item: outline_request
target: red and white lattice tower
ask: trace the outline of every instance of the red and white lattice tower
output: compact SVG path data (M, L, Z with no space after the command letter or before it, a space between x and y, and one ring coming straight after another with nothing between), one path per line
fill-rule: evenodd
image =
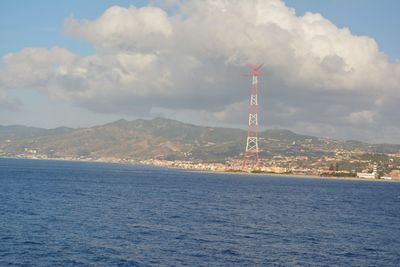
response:
M261 75L260 70L263 65L258 65L254 66L250 66L250 74L252 77L252 82L250 94L249 110L248 123L248 131L246 145L243 158L243 169L248 169L254 167L258 167L259 163L259 155L258 136L259 132L258 115L259 108L258 105L258 77Z

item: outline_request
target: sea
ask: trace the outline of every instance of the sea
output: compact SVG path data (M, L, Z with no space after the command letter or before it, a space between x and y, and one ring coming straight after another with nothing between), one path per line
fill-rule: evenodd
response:
M196 172L158 168L146 166L117 164L13 159L0 159L0 266L400 266L400 183L268 176Z

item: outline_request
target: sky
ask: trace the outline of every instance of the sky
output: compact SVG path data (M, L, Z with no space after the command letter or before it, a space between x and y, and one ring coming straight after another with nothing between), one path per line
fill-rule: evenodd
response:
M79 0L59 1L44 0L30 1L15 0L0 2L0 125L18 124L48 128L63 126L85 127L106 123L122 118L127 119L165 117L201 125L246 127L250 81L246 75L249 64L264 64L260 85L260 123L262 128L285 128L300 133L340 139L355 139L374 143L381 142L400 143L400 125L398 104L400 100L400 36L398 32L400 2L395 0L370 1L360 0L268 0L230 1L216 0L194 1L137 1L119 0L111 1Z

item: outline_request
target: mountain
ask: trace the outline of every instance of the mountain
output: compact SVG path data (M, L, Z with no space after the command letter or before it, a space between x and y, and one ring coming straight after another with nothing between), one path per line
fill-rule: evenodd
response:
M139 119L134 121L120 120L100 126L75 129L64 127L49 130L39 128L20 126L0 126L0 156L14 156L30 154L45 155L52 158L63 157L101 158L108 157L139 160L148 159L185 160L200 161L225 161L229 159L239 159L245 145L246 131L239 129L198 126L164 118L157 118L150 120ZM400 145L373 145L355 141L342 141L297 134L288 130L274 129L260 132L260 140L261 156L266 159L275 156L304 156L311 157L332 156L339 150L366 153L396 153L400 151Z

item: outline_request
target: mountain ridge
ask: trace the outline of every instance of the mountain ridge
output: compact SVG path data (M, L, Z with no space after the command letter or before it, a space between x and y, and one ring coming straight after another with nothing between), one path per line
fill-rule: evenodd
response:
M110 157L139 160L152 159L207 161L218 161L222 162L231 159L239 159L244 148L247 131L242 129L219 127L201 126L158 117L150 120L140 119L130 121L122 119L101 125L83 128L58 127L53 129L45 129L20 125L0 126L0 156L12 156L30 153L45 155L52 158L71 156L72 157L88 157L93 158ZM353 150L362 153L399 153L400 145L390 144L370 144L354 140L338 140L298 134L286 129L268 129L260 133L260 155L265 158L270 158L274 156L303 156L312 157L331 156L337 150L349 151Z

